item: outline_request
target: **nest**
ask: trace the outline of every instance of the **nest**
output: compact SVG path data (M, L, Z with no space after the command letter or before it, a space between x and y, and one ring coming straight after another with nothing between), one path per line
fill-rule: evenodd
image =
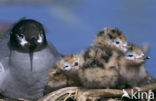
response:
M50 93L46 95L42 98L41 98L36 101L121 101L122 99L121 100L123 93L124 95L123 90L119 89L87 89L76 87L65 87L67 88L62 88ZM137 93L141 92L145 92L150 93L148 92L154 91L152 92L156 91L156 84L149 84L151 85L147 85L143 87L140 87L140 91L137 91ZM13 99L3 98L5 99L0 99L0 101L29 101L31 100L19 99ZM133 89L125 89L129 95L131 94L131 90ZM142 100L145 101L151 101L149 96L148 99ZM125 101L127 101L126 99Z
M123 94L123 90L119 89L85 89L77 87L66 87L68 88L63 88L53 92L49 94L38 100L39 101L121 101L121 98ZM136 91L139 93L140 92L145 92L149 93L151 91L156 91L156 84L149 84L151 85L147 85L143 87L140 87L140 91ZM133 89L125 89L129 95L131 94L131 90ZM149 99L145 99L148 101L150 101L150 99L148 96Z

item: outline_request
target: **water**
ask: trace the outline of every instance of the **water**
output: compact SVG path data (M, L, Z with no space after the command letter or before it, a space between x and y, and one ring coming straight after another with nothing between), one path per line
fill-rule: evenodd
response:
M47 36L48 40L52 41L58 51L64 54L76 53L80 53L84 49L88 47L90 43L92 43L98 31L105 27L116 27L123 31L127 37L128 41L136 44L141 46L144 43L150 43L150 50L148 54L151 58L151 59L147 61L147 69L149 73L156 77L156 61L155 63L156 57L155 53L156 49L155 41L156 32L155 28L156 24L156 5L155 7L156 1L154 0L116 0L95 0L81 0L68 0L61 2L54 2L53 4L37 5L38 6L32 5L0 5L0 20L3 21L15 22L19 20L19 19L23 17L35 19L41 22L45 27L47 31Z

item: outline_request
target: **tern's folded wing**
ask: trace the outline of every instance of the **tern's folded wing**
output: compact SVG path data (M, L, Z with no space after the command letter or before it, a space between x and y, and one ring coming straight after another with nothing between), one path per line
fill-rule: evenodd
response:
M10 50L8 45L9 39L10 38L2 38L4 39L0 39L0 59L1 61L4 57L8 57L10 53Z

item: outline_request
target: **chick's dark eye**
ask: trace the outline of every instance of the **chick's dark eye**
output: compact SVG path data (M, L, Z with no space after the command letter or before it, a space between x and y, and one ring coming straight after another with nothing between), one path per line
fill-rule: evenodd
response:
M63 68L66 68L70 66L67 65Z
M133 57L133 55L128 55L129 57Z
M120 44L120 42L118 41L116 41L116 44Z
M78 66L78 62L76 62L75 61L74 66Z

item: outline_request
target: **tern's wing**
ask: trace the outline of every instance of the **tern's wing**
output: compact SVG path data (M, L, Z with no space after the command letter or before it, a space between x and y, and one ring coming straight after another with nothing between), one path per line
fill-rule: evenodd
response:
M8 57L4 58L1 62L0 60L0 91L1 93L2 85L5 79L8 75L9 71L9 67L7 66L9 66L8 61Z
M0 59L1 61L4 57L8 57L10 53L10 50L8 45L9 39L9 37L7 36L3 36L5 37L0 37Z
M4 80L5 72L3 64L0 62L0 94L1 92L1 87Z

